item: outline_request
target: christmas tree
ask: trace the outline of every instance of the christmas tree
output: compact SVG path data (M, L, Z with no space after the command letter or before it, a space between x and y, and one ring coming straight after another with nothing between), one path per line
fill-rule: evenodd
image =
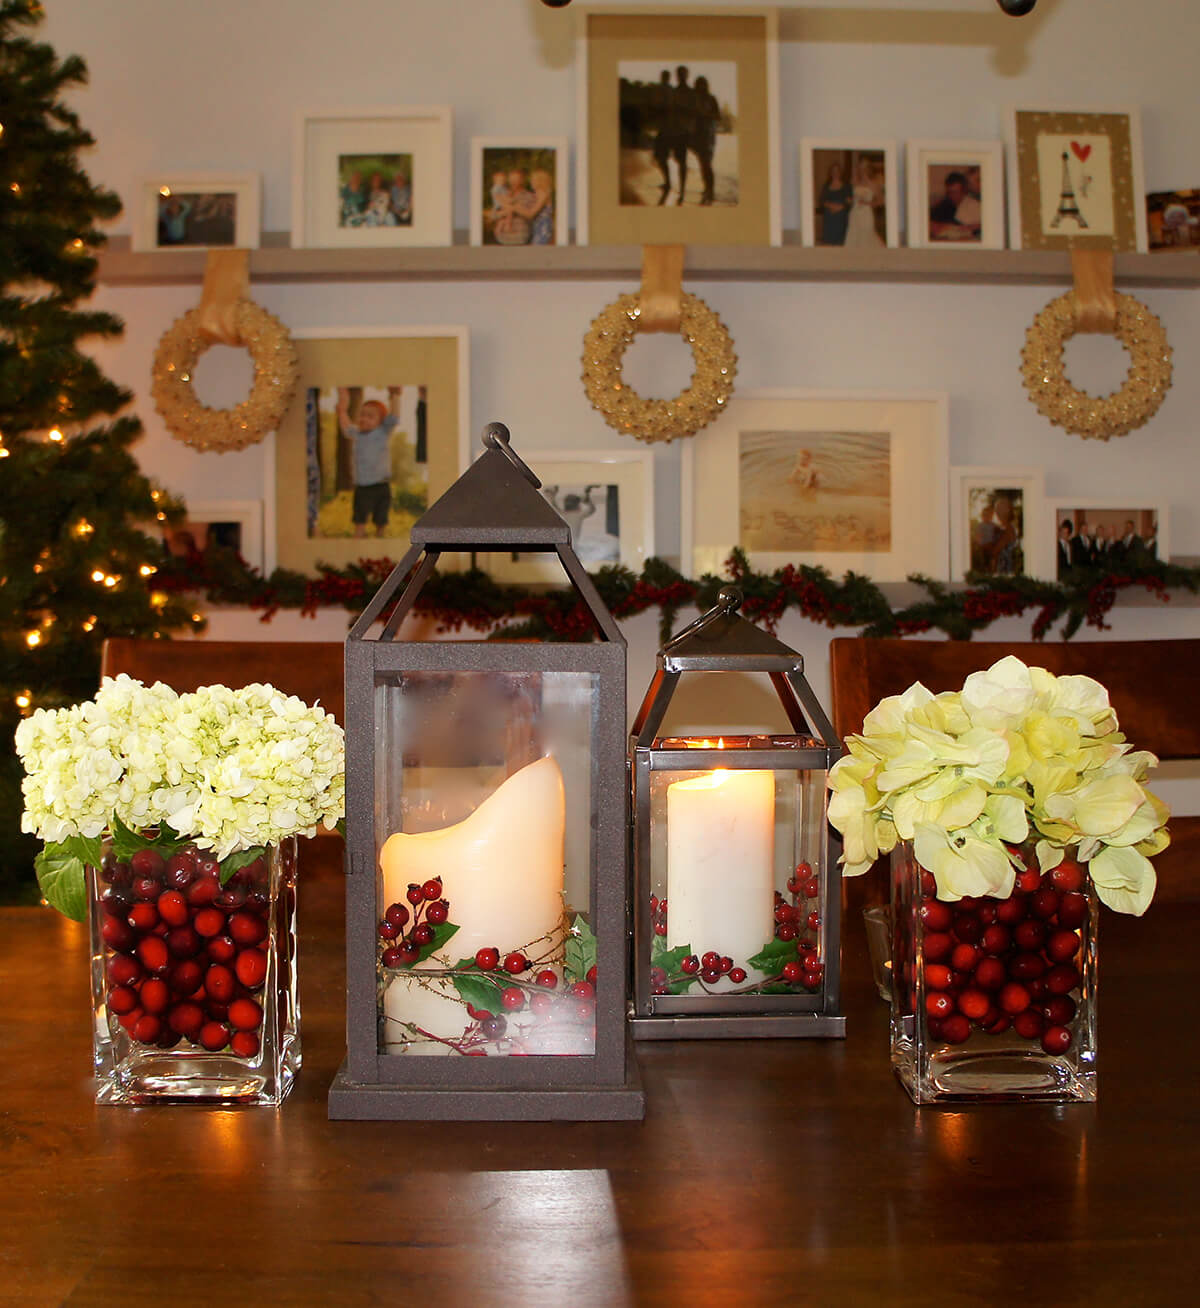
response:
M181 600L154 586L163 545L140 527L180 518L182 508L144 478L128 449L142 431L136 417L118 414L132 398L79 349L81 340L119 336L123 324L111 314L77 307L94 293L98 250L107 239L95 225L120 213L119 197L93 185L78 163L79 152L94 142L60 94L86 80L86 67L79 57L58 58L53 49L28 35L44 16L38 0L0 0L0 900L35 896L32 864L37 842L20 835L21 773L12 740L21 715L91 698L98 686L101 643L107 635L164 636L170 629L198 622Z

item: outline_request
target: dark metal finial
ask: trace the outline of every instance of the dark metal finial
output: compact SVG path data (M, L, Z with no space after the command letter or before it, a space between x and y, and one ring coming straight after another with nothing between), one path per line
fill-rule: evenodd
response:
M511 435L508 428L501 422L491 422L484 427L481 437L482 444L486 447L492 449L511 446Z
M740 609L744 599L743 591L735 585L727 585L720 589L717 596L717 608L727 613L732 613Z
M531 484L536 488L540 488L542 484L536 475L511 447L511 435L506 425L499 422L492 422L485 426L481 435L481 441L486 449L500 452L521 474Z

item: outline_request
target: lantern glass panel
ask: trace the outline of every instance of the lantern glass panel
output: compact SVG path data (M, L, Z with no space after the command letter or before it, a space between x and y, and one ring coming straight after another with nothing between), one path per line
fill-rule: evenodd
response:
M588 973L597 961L590 924L593 893L593 757L595 673L559 671L410 671L376 673L375 823L377 851L379 1053L434 1056L458 1053L591 1055L595 1048L594 997Z

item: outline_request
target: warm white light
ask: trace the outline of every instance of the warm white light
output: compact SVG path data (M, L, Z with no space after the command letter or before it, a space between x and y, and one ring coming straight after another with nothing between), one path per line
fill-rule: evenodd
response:
M116 586L119 580L118 576L109 575L104 577L104 584L108 589Z
M85 519L80 519L75 525L73 529L73 534L80 539L90 536L94 530L93 525Z
M164 185L159 187L159 194L165 198L171 196L171 190L169 186Z
M82 623L82 628L85 632L89 632L94 629L97 620L94 614Z
M102 583L105 579L105 574L103 571L96 569L91 575L92 580L97 583Z
M17 706L23 709L28 708L32 702L32 693L27 690L18 694L15 698L15 702Z
M62 431L57 428L53 428L49 431L48 436L49 440L56 443L63 441L64 437Z
M6 458L10 456L10 452L6 446L0 446L0 458Z
M168 597L166 593L161 591L156 591L151 593L150 600L153 607L160 608L164 607L168 601Z
M139 567L139 572L142 577L148 577L154 575L157 570L153 565L144 564Z
M25 641L28 647L32 649L41 644L42 640L42 635L40 631L34 630L26 633L25 637Z

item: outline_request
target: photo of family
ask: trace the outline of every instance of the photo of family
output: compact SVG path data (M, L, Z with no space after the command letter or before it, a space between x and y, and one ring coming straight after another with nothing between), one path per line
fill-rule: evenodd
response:
M556 222L556 200L558 152L553 148L533 148L486 146L480 152L482 221L480 229L484 245L553 245L557 243Z
M741 431L738 446L739 545L745 550L784 553L886 553L892 549L891 505L892 501L891 435L885 431Z
M928 235L929 242L953 242L960 245L979 244L982 239L984 216L982 171L977 161L957 163L927 163Z
M1069 508L1060 504L1056 512L1056 576L1060 578L1077 568L1090 568L1119 573L1160 559L1159 510L1155 508L1137 508L1084 506Z
M163 528L163 541L164 553L170 557L184 559L212 554L217 551L228 551L240 555L242 551L243 524L239 521L211 521L197 520L189 517L185 522Z
M972 573L990 576L1017 576L1026 574L1025 515L1024 488L972 486L967 489L967 505L969 536L969 566Z
M816 245L857 247L884 246L887 242L887 207L885 154L882 149L853 149L813 148L811 155L813 206L815 210L814 237Z
M1200 188L1177 191L1149 193L1146 197L1149 244L1150 251L1191 250L1200 249Z
M413 223L413 158L411 153L392 154L342 154L338 156L338 225L342 228L383 227L411 227Z
M737 206L739 197L737 115L737 64L732 61L686 61L619 60L619 191L621 206L669 205Z
M427 389L424 385L360 386L311 387L306 394L307 536L327 538L407 537L414 522L423 514L428 504Z
M237 219L237 194L231 191L205 192L177 192L165 185L158 189L157 218L157 244L161 247L233 247L236 243Z

